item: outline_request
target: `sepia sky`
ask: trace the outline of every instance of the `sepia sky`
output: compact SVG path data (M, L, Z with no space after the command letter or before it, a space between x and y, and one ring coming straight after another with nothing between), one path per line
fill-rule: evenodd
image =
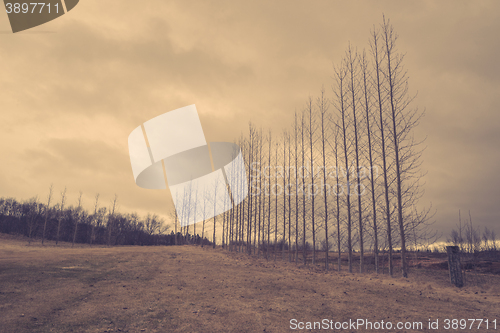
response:
M108 206L114 194L118 195L121 212L153 212L165 216L173 206L168 191L142 189L135 185L128 155L127 138L131 131L145 121L165 112L196 103L207 141L232 141L247 130L249 121L279 133L292 123L294 110L301 111L308 97L317 96L323 84L330 97L333 73L332 65L340 60L349 42L361 50L367 46L371 27L381 23L383 14L390 19L399 37L398 50L406 52L405 65L410 78L410 93L418 93L413 105L427 112L417 131L417 138L426 138L423 165L426 192L420 203L436 208L435 227L446 237L457 222L459 208L465 216L470 208L475 225L494 227L500 234L500 36L500 2L496 1L221 1L180 1L82 0L71 12L47 24L12 35L6 13L0 15L0 196L12 196L22 201L36 195L45 202L50 184L54 184L56 201L60 192L68 186L68 204L76 204L79 189L84 193L84 205L90 209L94 195L100 193L102 205Z

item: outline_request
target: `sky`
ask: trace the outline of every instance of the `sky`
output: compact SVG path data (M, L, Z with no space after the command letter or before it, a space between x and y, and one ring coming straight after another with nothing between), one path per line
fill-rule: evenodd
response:
M423 159L425 191L420 203L433 206L435 228L446 238L457 223L459 208L466 216L470 210L475 225L496 229L500 234L500 153L500 111L498 106L500 91L500 1L295 1L181 1L81 0L77 7L62 17L33 29L12 34L6 13L0 16L0 197L14 197L22 201L34 196L45 202L50 184L54 185L56 201L66 185L68 192L68 204L76 205L79 190L83 192L84 205L91 210L94 195L99 192L102 205L109 206L116 192L121 212L156 213L165 217L173 206L168 190L144 190L135 184L128 155L127 138L131 131L145 121L168 111L196 103L207 141L233 141L247 131L249 122L279 132L292 123L294 111L302 111L309 96L318 96L322 86L331 95L333 65L339 62L350 42L360 50L367 47L371 29L382 22L383 15L389 18L399 36L398 49L406 54L404 62L410 79L410 92L418 95L412 105L426 112L416 132L417 137L426 138Z

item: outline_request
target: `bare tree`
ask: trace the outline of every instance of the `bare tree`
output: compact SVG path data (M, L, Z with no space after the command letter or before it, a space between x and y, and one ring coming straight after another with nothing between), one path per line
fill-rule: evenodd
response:
M207 208L206 202L204 202L203 209L203 215L202 230L202 243L201 247L203 247L204 243L205 236L204 235L205 228L206 216L206 206ZM204 199L205 201L206 199L206 195Z
M89 241L91 246L92 246L92 244L95 239L95 227L98 222L99 217L98 216L98 212L99 210L98 205L99 197L99 193L97 193L95 197L94 212L91 222L91 233Z
M217 197L217 193L219 189L219 182L218 184L219 179L217 179L215 180L214 191L213 200L214 204L213 223L213 247L215 250L216 244L216 227L217 209L217 202L218 204Z
M414 130L424 113L415 108L409 108L415 96L409 96L408 90L408 78L407 73L403 66L404 55L400 54L396 48L396 42L398 37L389 21L384 18L382 29L382 36L384 44L385 64L384 74L388 96L388 107L390 116L393 152L395 164L397 211L401 250L401 265L403 277L408 277L408 268L406 254L406 228L405 217L412 213L408 212L423 194L418 180L423 176L420 172L422 149L418 149L422 142L414 142Z
M29 245L31 244L32 236L35 229L37 222L39 214L40 216L41 205L38 204L38 197L35 197L22 204L23 208L23 215L25 216L27 224L28 229Z
M225 246L225 235L226 217L226 212L224 212L222 218L223 216L222 226L222 230L221 245L224 250ZM225 196L224 199L224 207L226 204L227 196Z
M42 237L42 246L44 243L45 238L47 223L48 217L50 204L52 196L53 190L53 184L51 184L49 188L49 192L48 196L47 205L45 209L45 215L43 232Z
M303 264L306 265L307 263L307 259L306 236L306 207L305 184L305 144L304 142L305 112L302 112L301 119L301 146L302 152L301 150L302 160L301 166L302 174L302 185L301 189L303 201L302 199L302 209L303 227L302 231L303 231L302 245L303 249Z
M399 156L400 152L400 140L396 123L398 122L396 113L400 113L402 110L398 108L398 104L402 103L407 105L409 101L405 101L406 96L406 87L400 86L406 84L404 78L398 77L399 67L403 58L395 54L395 44L397 36L393 34L392 27L384 17L383 34L383 38L385 45L385 50L387 70L385 74L388 81L389 99L391 111L391 119L393 127L392 129L395 158L395 166L397 193L397 206L398 222L400 230L401 252L401 262L403 277L407 277L406 246L406 241L404 232L401 182L401 169ZM401 89L402 87L404 91L397 91Z
M321 96L317 101L321 122L322 163L323 165L323 186L324 208L324 218L325 240L325 270L328 271L329 250L328 217L328 192L329 194L327 179L326 146L328 138L327 134L328 106L328 101L325 97L325 92L323 87L321 91Z
M247 199L243 200L239 206L239 229L238 233L239 241L239 252L243 251L244 242L245 220L245 206L248 200L249 200L247 196ZM245 155L246 153L248 144L242 137L240 148L241 146L242 154ZM240 183L241 186L246 186L245 181L244 183L244 178L242 175ZM251 195L250 189L247 195Z
M263 139L262 128L258 134L258 153L259 169L258 186L259 190L258 201L258 237L257 241L258 247L258 257L260 258L262 248L261 243L261 229L262 231L262 243L264 239L263 217L264 218L263 206L265 203L265 195L261 192L263 191L262 182L262 170L263 158L262 154L263 146ZM262 229L261 227L262 224Z
M278 226L278 195L277 190L279 185L278 182L277 172L276 171L275 178L275 191L274 196L275 194L275 228L274 232L275 236L274 245L274 260L275 262L277 258L277 254ZM278 151L279 149L278 142L276 142L276 147L275 151L276 157L275 156L276 165L278 162Z
M108 231L108 240L107 242L109 247L111 245L111 241L112 231L114 225L115 211L117 203L117 196L116 193L112 202L112 206L109 212L108 219L107 227Z
M496 252L497 250L497 245L496 234L495 230L492 229L490 232L490 237L492 244L493 248L491 249Z
M199 187L197 186L195 191L195 195L194 197L196 198L194 202L194 206L193 223L193 236L195 239L195 246L196 244L196 231L197 213L197 207L198 199L197 201ZM223 234L224 236L224 233Z
M459 241L460 251L463 252L464 248L463 249L463 244L464 240L462 234L463 228L462 230L462 226L461 213L459 209L459 224L458 228L459 234L458 232Z
M178 245L178 232L177 227L179 220L179 219L176 206L178 201L178 193L177 191L176 196L173 214L174 214L174 227L175 239L174 241L175 245ZM203 231L204 229L204 225L205 221L203 221ZM202 234L202 238L203 240L203 236ZM203 246L203 243L202 244Z
M299 228L299 200L298 185L299 181L298 174L298 133L299 129L298 128L297 114L295 111L294 120L294 141L295 155L294 153L295 161L295 223L295 263L298 264L298 254L299 248L298 250Z
M338 154L339 138L340 128L337 122L335 120L334 127L334 145L335 167L335 176L336 186L335 190L336 200L336 210L337 232L337 240L338 262L338 271L341 272L341 239L340 216L340 209L339 186L339 173L338 169L339 163L338 158Z
M79 194L78 202L78 206L76 210L75 219L75 227L73 236L72 247L74 247L74 245L76 238L78 229L78 225L80 221L82 212L82 191L80 191Z
M286 174L287 176L287 185L284 190L288 189L288 194L287 192L288 200L288 262L291 262L292 258L291 247L292 249L291 238L291 224L292 226L291 213L292 209L291 202L291 195L290 190L291 182L290 184L291 178L291 171L290 173L291 165L291 142L290 135L289 133L287 137L288 143L288 170Z
M164 232L164 220L161 218L156 214L154 214L148 213L144 221L145 230L150 236L156 234L160 234Z
M285 258L286 233L286 210L287 206L286 205L287 201L286 196L287 193L286 188L286 151L287 137L288 135L286 131L284 131L283 136L283 164L282 168L283 186L283 227L282 248L282 260L286 259Z
M268 207L268 211L267 232L267 236L266 255L266 259L269 260L270 240L270 236L271 214L271 183L270 178L272 177L269 177L269 192ZM272 135L271 131L269 131L268 138L268 142L269 146L268 151L269 154L268 159L268 165L269 169L273 166L271 165L272 145Z
M58 223L56 241L56 245L58 245L60 234L60 229L62 220L64 217L64 208L66 197L66 187L65 187L63 192L61 192L61 202L58 219Z
M176 206L177 202L178 204L177 198L178 200L178 191L176 194L176 198L174 202L174 205L173 210L169 211L168 216L170 220L173 220L174 226L174 245L178 245L177 236L177 232L178 216Z
M346 196L347 220L347 228L348 236L347 234L348 250L348 269L349 273L352 273L352 236L350 190L350 177L349 154L349 146L347 145L348 139L348 125L346 101L346 93L345 88L347 72L346 64L342 63L335 71L337 83L337 89L335 93L337 100L337 107L340 111L341 121L342 139L346 172L346 187L347 191Z
M260 181L260 170L259 173L259 177L255 177L256 185L257 192L255 196L254 209L254 216L255 214L254 223L254 228L253 251L254 256L257 250L260 257L260 223L261 215L260 217L261 199L261 190L262 192ZM262 163L261 159L262 141L262 131L255 131L255 138L254 142L255 148L255 157L254 164L258 164L260 169Z
M375 270L378 275L379 271L379 254L378 236L377 215L374 172L374 157L372 151L373 147L372 138L372 129L370 122L372 117L371 108L371 94L369 86L369 79L368 64L365 51L363 51L361 62L364 102L368 144L368 153L370 172L371 195L373 228L374 233L373 237L374 241L374 260Z
M315 135L316 129L316 125L314 117L312 98L309 98L307 107L309 124L308 129L309 148L310 156L310 171L309 169L311 185L310 183L310 189L308 192L308 197L310 194L311 200L311 221L312 231L313 253L312 264L314 265L316 262L316 246L315 213L315 196L316 192L315 185L314 157L314 148L316 141Z
M393 276L393 250L391 224L391 212L389 194L388 171L386 148L385 130L386 126L384 116L384 102L382 77L382 58L380 55L379 41L380 37L379 32L375 29L372 30L371 47L372 55L374 59L375 73L376 80L375 84L377 96L378 111L379 115L381 155L383 164L384 187L386 222L387 235L388 255L388 264L389 274Z
M359 87L358 87L357 78L359 74L358 57L357 51L353 51L350 44L346 56L349 78L348 85L348 89L351 99L352 120L353 124L354 134L356 174L357 178L356 189L356 193L358 200L358 231L359 241L360 263L360 273L364 273L364 258L363 219L362 214L363 210L362 205L362 196L360 192L361 187L360 168L359 158L360 152L360 139L359 116L357 113Z
M475 255L480 249L481 239L479 229L475 228L472 221L470 209L469 211L469 220L465 227L466 237L468 249L468 253L473 254L475 259Z
M248 194L247 229L247 238L246 242L247 246L246 249L248 254L250 255L252 251L251 244L252 241L251 236L252 228L253 202L253 195L254 197L252 184L250 181L248 184L248 190L249 196ZM253 164L254 160L255 136L256 132L254 127L250 122L249 127L248 152L248 169L250 169Z

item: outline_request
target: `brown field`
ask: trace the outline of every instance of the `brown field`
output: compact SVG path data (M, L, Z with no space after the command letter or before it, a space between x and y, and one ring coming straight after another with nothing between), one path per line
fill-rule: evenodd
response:
M373 322L423 322L424 330L350 329L341 332L452 332L444 329L444 319L462 319L477 318L497 320L500 332L500 276L491 274L469 274L468 286L460 289L450 286L446 269L421 266L412 269L408 279L370 273L354 274L321 271L320 267L304 267L280 261L276 263L222 250L190 246L174 247L90 247L83 245L73 248L68 243L56 247L52 241L42 247L39 241L30 245L24 240L0 234L0 332L16 333L29 332L292 332L289 321L294 318L303 322L327 319L341 322L363 318ZM440 329L427 330L428 319L439 319ZM431 256L420 261L441 262ZM481 329L469 330L475 332L486 331L484 324Z

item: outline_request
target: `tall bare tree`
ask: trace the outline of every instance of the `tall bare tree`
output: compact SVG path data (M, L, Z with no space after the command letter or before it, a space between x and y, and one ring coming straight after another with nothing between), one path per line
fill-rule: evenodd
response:
M287 213L286 215L287 204L286 206L287 201L286 194L287 194L286 187L286 154L287 137L288 135L286 131L284 131L283 136L283 159L282 172L281 176L283 177L283 226L282 249L282 260L286 259L285 258L286 236L286 219Z
M298 256L299 250L298 246L299 232L299 194L298 190L299 186L298 169L299 166L298 161L298 133L299 131L297 117L297 112L295 112L294 119L294 144L295 152L294 156L295 160L295 223L295 263L298 264Z
M258 153L259 169L258 186L259 190L258 203L258 238L257 242L258 246L258 255L259 259L262 249L261 245L264 241L264 229L263 225L264 213L263 208L265 204L265 192L263 195L262 176L262 170L263 158L262 154L263 148L263 134L261 129L258 135L259 140L258 141ZM261 230L262 232L262 240L261 237Z
M291 213L292 209L291 202L291 195L290 191L291 181L291 171L290 173L291 165L291 142L290 135L289 133L287 137L288 143L288 169L286 173L287 177L287 185L285 189L288 189L287 198L288 196L288 255L288 260L290 263L292 259L292 255L291 248L292 250L291 237L291 224L292 226Z
M328 172L327 162L326 157L327 156L326 147L328 139L327 131L328 121L328 105L329 101L325 97L325 92L324 88L322 88L320 97L317 102L321 123L320 121L321 131L321 143L323 172L323 184L324 212L325 245L325 270L328 271L329 267L329 248L328 219L328 193L329 193L327 180Z
M205 246L204 245L205 235L205 226L206 218L207 210L206 212L207 206L206 201L207 199L205 194L204 198L203 213L202 231L202 242L201 247Z
M253 198L254 196L252 183L251 180L248 184L248 197L247 228L247 253L250 255L252 251L252 237L251 239L252 233L252 226L254 202ZM249 126L248 152L248 169L250 169L254 162L255 139L256 133L255 127L250 123Z
M422 161L421 156L423 149L420 142L414 141L414 130L425 113L409 106L416 96L409 96L408 75L403 65L404 55L398 52L396 45L398 37L389 21L384 18L382 28L382 35L385 63L384 73L388 101L389 117L391 124L392 143L394 154L394 170L396 178L396 191L397 213L400 238L402 275L407 278L408 270L406 247L406 229L411 223L412 208L423 194L419 180L423 175L420 171ZM430 209L423 210L422 216L426 216ZM420 219L422 225L426 219Z
M302 179L302 184L301 188L302 196L302 210L303 226L302 230L303 234L302 240L303 254L303 264L306 265L307 263L307 259L306 236L306 211L305 180L305 146L304 139L305 117L305 113L303 110L301 117L301 125L300 123L301 131L301 154L302 160L301 167L302 175L301 173Z
M359 117L357 113L358 99L359 90L357 81L359 72L358 63L358 52L353 50L351 45L349 45L346 56L349 78L348 89L351 99L352 123L353 121L355 152L356 176L357 176L356 191L355 190L358 200L358 226L360 261L360 272L364 273L364 242L363 235L362 198L360 191L361 186L360 169L359 157L360 153L360 148Z
M278 181L277 172L275 172L275 193L274 191L275 199L275 228L274 232L275 236L274 245L273 250L274 248L274 261L276 261L277 257L278 234L278 193L277 191L279 186ZM275 155L275 160L276 164L275 168L277 168L278 158L278 154L279 146L277 141L276 143Z
M338 271L341 271L341 235L340 212L340 201L339 184L339 161L338 156L339 138L340 128L336 120L334 123L334 145L335 167L335 179L336 185L335 189L336 201L336 211L337 233L337 240L338 262Z
M214 203L213 224L213 248L217 247L216 246L216 230L217 212L217 205L218 201L217 197L218 193L220 193L224 191L224 189L223 188L219 188L219 179L216 179L214 187L214 192L213 199Z
M266 259L269 260L270 242L270 236L271 214L271 192L272 194L271 187L271 177L269 177L269 186L268 211L267 232L266 254ZM271 162L272 154L272 135L271 131L269 131L268 138L268 142L269 146L268 147L268 164L269 170L270 170L272 166Z
M372 117L371 106L371 99L370 82L368 64L365 51L363 51L361 62L362 77L363 83L363 90L365 113L365 118L367 131L368 147L368 153L370 172L371 198L372 208L373 231L374 245L374 260L375 270L378 275L379 272L379 253L378 236L377 215L376 194L374 174L374 163L372 135L372 129L370 122Z
M344 153L344 158L346 173L346 191L347 189L346 198L347 220L347 234L348 256L348 269L349 273L352 273L352 227L351 214L350 191L350 170L349 161L348 130L347 108L346 103L346 77L348 73L347 64L343 63L335 70L337 85L337 89L335 92L337 100L337 107L340 112L343 149Z
M245 205L248 199L245 199L240 203L239 208L239 223L238 221L239 227L238 231L239 243L239 252L243 252L244 234L245 212ZM245 157L246 151L246 146L247 146L246 142L243 137L240 140L240 145L242 152L242 153ZM242 175L240 182L240 186L246 186L244 180L244 176ZM250 191L248 191L248 195L252 195Z
M314 155L314 149L316 142L315 131L316 133L316 127L314 110L313 104L311 96L308 101L307 108L309 125L308 128L308 132L310 160L310 171L309 169L311 185L310 186L310 190L308 190L308 197L310 194L311 200L311 219L312 235L313 251L312 264L314 265L316 262L316 235L315 208L315 197L316 193L315 180Z
M391 221L391 205L389 195L388 167L386 149L387 146L385 134L386 130L386 121L384 115L384 104L386 97L384 96L383 77L382 71L383 61L379 44L380 34L378 30L374 28L372 31L372 35L370 41L371 52L374 59L375 80L376 98L379 117L380 140L381 152L381 156L383 164L384 189L386 224L388 252L388 264L389 274L393 276L393 247Z

